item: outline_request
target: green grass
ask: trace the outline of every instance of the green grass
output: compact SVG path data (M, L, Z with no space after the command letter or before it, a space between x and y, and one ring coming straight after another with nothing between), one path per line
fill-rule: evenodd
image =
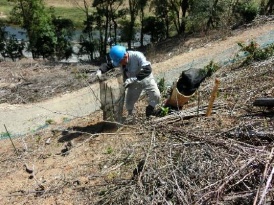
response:
M1 0L0 3L0 12L3 16L4 15L8 16L10 13L12 9L14 4L9 2L7 1L9 0Z
M5 139L7 139L9 137L9 133L5 132L1 133L0 134L0 140Z
M72 8L58 7L54 7L54 9L56 17L60 17L70 19L72 20L76 28L82 28L83 26L83 21L85 20L85 16L84 12L77 8Z
M56 17L58 17L67 18L72 20L76 28L82 28L83 26L83 21L85 20L85 16L84 12L77 8L67 7L54 7L54 9ZM8 18L13 7L13 4L7 2L7 0L2 1L4 2L0 1L0 13L2 13L2 15L6 15Z
M4 5L4 6L9 4L8 1L9 0L1 0L0 2L0 6Z
M4 15L8 16L10 13L12 9L12 6L1 5L0 3L0 12L3 16Z
M63 18L67 18L72 20L73 21L76 28L83 28L83 22L85 18L85 16L84 12L79 9L74 7L70 7L66 6L62 7L62 3L66 5L66 1L60 1L60 6L54 7L55 12L57 17L59 16ZM8 1L9 0L0 0L0 13L1 11L3 15L5 15L9 16L10 12L11 11L13 7L13 3ZM261 0L253 0L258 4L260 4ZM48 3L47 0L45 0L46 4Z

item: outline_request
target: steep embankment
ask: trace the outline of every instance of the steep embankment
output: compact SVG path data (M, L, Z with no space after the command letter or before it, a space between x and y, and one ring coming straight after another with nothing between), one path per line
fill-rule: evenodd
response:
M46 121L61 122L65 119L71 119L85 116L99 109L100 105L97 99L99 95L99 86L97 83L85 88L81 89L77 91L68 93L42 102L30 104L15 105L1 104L0 107L0 134L6 132L6 131L3 125L5 124L9 131L13 136L20 135L45 127ZM184 46L188 47L189 51L172 57L165 61L153 64L153 67L156 78L160 78L164 77L168 83L173 82L179 75L182 70L192 67L201 67L205 65L211 60L223 64L228 62L234 58L239 48L238 49L237 42L247 42L254 40L262 45L269 43L273 43L274 35L274 25L272 21L261 25L235 31L231 36L221 40L212 41L205 43L199 39L192 39L184 42ZM196 45L199 41L203 42L201 47L193 49L192 45ZM172 51L167 55L172 55Z

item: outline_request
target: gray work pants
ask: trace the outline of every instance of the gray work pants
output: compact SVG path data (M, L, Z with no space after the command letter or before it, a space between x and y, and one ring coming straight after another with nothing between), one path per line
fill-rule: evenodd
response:
M126 97L126 108L130 115L134 107L134 106L140 96L142 91L144 91L148 96L148 104L154 107L160 102L160 92L158 88L157 84L152 73L149 76L140 81L136 81L129 85L127 90Z

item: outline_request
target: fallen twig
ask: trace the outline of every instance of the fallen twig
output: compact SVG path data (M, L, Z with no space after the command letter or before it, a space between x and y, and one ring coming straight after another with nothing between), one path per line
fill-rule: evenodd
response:
M19 155L19 154L11 138L10 134L7 129L5 123L4 125L5 129L8 136L11 142L15 152L18 157Z
M266 195L268 191L268 189L271 183L274 172L274 167L273 167L271 172L269 176L265 187L260 200L258 204L259 205L260 205L264 202Z

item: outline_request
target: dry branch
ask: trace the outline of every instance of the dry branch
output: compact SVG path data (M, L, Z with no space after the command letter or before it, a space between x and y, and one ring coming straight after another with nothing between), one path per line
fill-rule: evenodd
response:
M180 111L177 111L161 118L157 118L153 120L153 123L159 124L162 123L170 123L178 121L184 119L189 119L195 117L201 116L205 116L206 114L207 105L201 105L198 110L196 107L195 107ZM213 111L212 112L214 113L219 112L217 111L225 108L225 104L216 104L212 106Z
M261 196L261 198L258 204L259 205L261 205L265 200L266 195L269 190L269 189L272 179L274 172L274 167L273 167L269 176L265 187Z

